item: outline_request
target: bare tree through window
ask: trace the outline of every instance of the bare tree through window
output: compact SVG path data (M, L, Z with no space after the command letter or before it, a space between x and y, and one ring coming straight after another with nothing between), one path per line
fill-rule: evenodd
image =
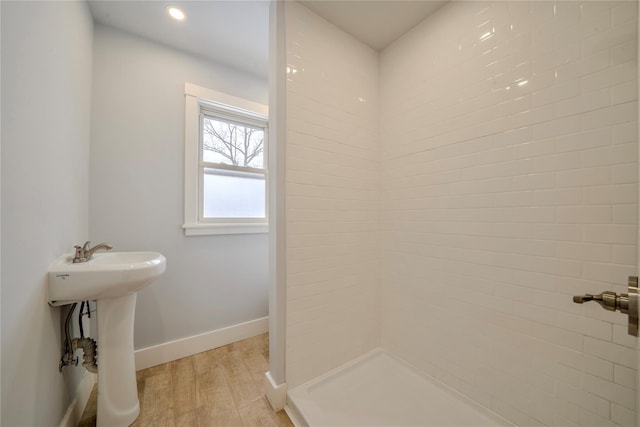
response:
M209 117L205 117L203 121L203 156L205 156L207 161L227 164L244 167L254 167L263 168L264 138L264 129L260 128L254 128L227 121L219 120Z

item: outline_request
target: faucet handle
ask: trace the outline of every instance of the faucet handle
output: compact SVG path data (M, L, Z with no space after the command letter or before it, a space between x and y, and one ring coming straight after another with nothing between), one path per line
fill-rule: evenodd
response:
M85 250L81 246L77 245L74 246L75 250L75 254L73 259L73 263L76 263L85 261Z
M83 246L82 249L83 251L87 251L89 249L91 241L90 243L90 241L86 241Z

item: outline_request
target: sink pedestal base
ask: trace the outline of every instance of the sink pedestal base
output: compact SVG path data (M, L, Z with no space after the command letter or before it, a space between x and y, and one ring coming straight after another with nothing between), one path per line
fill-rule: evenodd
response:
M137 390L133 342L133 330L136 298L137 294L133 293L122 297L101 299L97 301L98 352L98 372L97 427L123 427L131 425L139 415L140 409Z

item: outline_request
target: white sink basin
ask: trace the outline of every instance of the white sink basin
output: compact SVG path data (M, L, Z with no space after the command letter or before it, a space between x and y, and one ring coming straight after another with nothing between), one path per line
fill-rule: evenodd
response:
M78 263L72 263L74 254L67 254L60 257L51 264L48 271L48 301L50 305L57 306L87 300L95 300L119 297L134 293L145 287L164 272L166 267L166 259L162 254L155 252L99 252L94 254L92 259L86 262Z

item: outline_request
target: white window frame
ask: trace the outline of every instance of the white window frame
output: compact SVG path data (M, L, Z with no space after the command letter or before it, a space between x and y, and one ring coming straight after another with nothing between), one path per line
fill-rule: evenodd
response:
M184 204L185 214L184 231L186 236L199 235L232 234L251 234L268 232L268 210L265 211L265 219L241 218L204 219L200 217L202 202L201 144L201 117L202 111L214 112L224 119L244 119L248 123L255 123L265 126L265 140L264 165L266 206L268 206L268 184L269 176L267 167L268 147L268 106L202 87L189 83L185 83L185 199Z

